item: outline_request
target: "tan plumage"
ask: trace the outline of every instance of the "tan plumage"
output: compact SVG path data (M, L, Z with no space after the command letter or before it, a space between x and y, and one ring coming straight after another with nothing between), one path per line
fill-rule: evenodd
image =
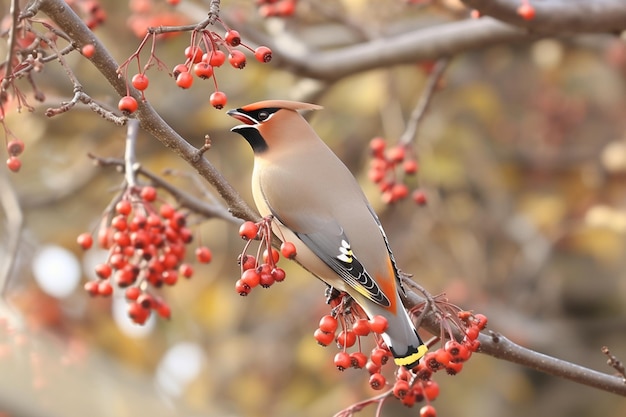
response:
M274 215L283 236L296 245L298 262L316 276L332 286L351 295L370 316L381 315L388 319L388 329L383 336L399 365L415 366L426 350L400 301L398 272L385 235L377 217L351 173L318 136L298 111L320 109L317 105L281 100L269 100L248 105L227 113L245 123L232 129L243 136L252 146L255 156L252 184L253 198L261 215Z

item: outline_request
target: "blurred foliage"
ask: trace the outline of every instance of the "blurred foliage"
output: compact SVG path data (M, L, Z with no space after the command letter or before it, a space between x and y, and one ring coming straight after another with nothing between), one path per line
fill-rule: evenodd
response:
M422 171L411 185L424 187L430 200L424 209L408 202L385 207L375 187L367 182L368 140L381 135L393 144L404 130L404 122L417 101L427 77L423 65L389 68L348 77L328 87L317 100L326 109L311 116L313 126L356 174L382 219L400 266L433 293L446 292L452 302L488 315L492 328L533 349L608 372L600 347L607 344L618 357L626 358L626 260L625 253L626 214L626 44L610 35L572 40L547 39L524 45L501 45L455 57L414 142ZM288 280L267 290L256 291L243 300L233 289L239 273L236 259L243 246L235 226L212 219L195 225L196 241L210 246L215 258L209 266L196 265L195 277L163 292L173 308L173 317L142 338L130 338L114 324L109 300L91 299L79 288L68 299L55 300L36 289L29 262L42 244L59 244L83 256L74 240L79 233L92 230L123 180L115 170L94 167L85 154L122 157L125 132L81 108L47 121L42 110L72 93L57 65L47 65L45 73L37 76L48 98L33 114L12 114L6 122L27 145L21 173L10 176L23 204L26 221L17 268L12 277L9 299L27 318L19 340L5 335L1 342L15 349L0 352L0 381L0 412L8 398L30 398L22 415L62 415L125 416L148 415L327 416L371 395L365 371L336 372L331 364L335 349L318 347L311 336L320 316L326 313L322 285L294 265L282 260ZM626 410L622 399L476 354L458 377L437 377L443 391L435 405L442 416L623 416ZM152 71L147 98L170 124L194 145L200 146L208 132L214 145L206 155L250 202L249 184L252 156L245 141L228 131L234 121L209 105L210 81L198 81L188 92L178 89L165 72ZM292 98L302 85L297 76L252 62L243 72L226 68L219 70L220 88L229 94L228 109L266 98ZM167 348L182 340L201 344L206 355L200 375L177 397L169 397L154 387L153 375ZM139 43L126 26L126 2L102 1L111 18L95 32L121 63ZM189 172L188 166L146 134L141 135L138 152L142 166L157 173L169 168ZM86 60L74 53L68 58L90 94L112 105L118 100ZM345 8L360 25L385 22L366 0L325 4ZM188 37L179 36L158 44L157 55L172 66L181 61ZM419 412L389 401L382 415L413 416ZM203 192L184 176L167 179L198 196ZM392 20L406 9L389 0L383 8ZM441 10L436 7L418 10L426 18L440 19ZM322 24L321 18L286 21L285 25ZM235 2L222 8L252 10L248 2ZM371 416L375 410L366 409L360 415Z

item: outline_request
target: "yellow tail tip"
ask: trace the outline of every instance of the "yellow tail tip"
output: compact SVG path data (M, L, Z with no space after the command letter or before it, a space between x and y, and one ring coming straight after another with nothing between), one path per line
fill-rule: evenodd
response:
M426 345L421 345L417 348L417 352L416 352L404 357L394 358L394 361L397 366L403 366L411 368L416 365L421 358L427 353L428 349Z

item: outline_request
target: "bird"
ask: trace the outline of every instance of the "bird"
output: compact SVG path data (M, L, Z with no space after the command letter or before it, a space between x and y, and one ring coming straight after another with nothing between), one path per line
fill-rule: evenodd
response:
M295 260L308 271L331 287L349 294L370 318L380 315L386 318L388 325L382 336L394 358L396 365L412 369L428 351L402 303L400 292L404 291L400 279L400 273L380 221L354 176L345 165L317 134L300 112L321 109L320 105L284 100L265 100L230 110L226 113L243 123L230 130L242 136L251 146L254 156L252 175L252 196L261 216L273 216L273 226L275 234L294 244L296 248Z

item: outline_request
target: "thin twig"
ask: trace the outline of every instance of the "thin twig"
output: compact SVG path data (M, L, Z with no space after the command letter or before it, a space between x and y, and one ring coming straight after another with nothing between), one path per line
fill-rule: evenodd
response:
M440 80L448 65L449 61L449 57L444 57L437 61L430 74L426 85L415 108L414 109L407 123L406 128L399 140L399 144L406 146L416 138L418 128L426 113L435 91L437 90Z
M172 185L157 175L140 166L136 168L136 174L140 175L150 180L152 184L167 191L171 195L173 196L180 205L194 212L207 218L219 218L237 224L242 221L230 214L227 208L215 201L208 203L190 194L183 191L179 188ZM94 160L101 166L124 167L126 162L122 159L112 158L104 158L89 154L88 156Z

